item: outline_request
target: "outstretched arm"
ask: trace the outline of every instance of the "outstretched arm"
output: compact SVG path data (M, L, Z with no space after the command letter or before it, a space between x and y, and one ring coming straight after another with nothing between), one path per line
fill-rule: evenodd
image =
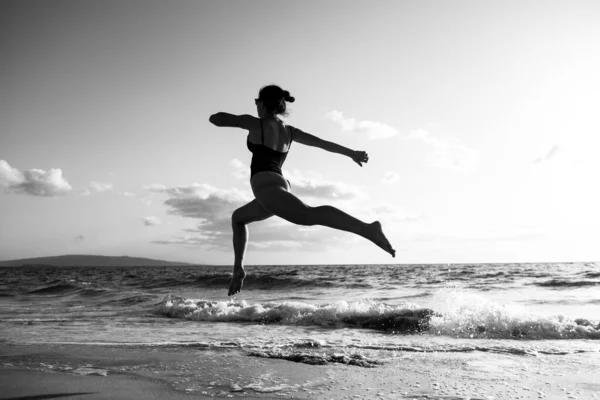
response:
M254 125L258 124L258 120L256 117L247 114L243 115L236 115L223 112L219 112L214 114L209 117L209 122L219 127L235 127L249 130Z
M294 141L308 146L317 147L327 151L348 156L360 166L362 167L362 162L368 162L368 156L366 152L362 151L355 151L335 143L327 141L302 131L294 127Z

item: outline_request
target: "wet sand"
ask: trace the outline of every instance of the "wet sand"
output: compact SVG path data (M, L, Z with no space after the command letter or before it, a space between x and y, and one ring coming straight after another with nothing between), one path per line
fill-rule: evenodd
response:
M303 399L511 399L600 399L600 352L579 354L523 356L477 352L459 353L434 352L430 353L375 351L365 355L384 362L371 368L333 362L323 365L312 365L278 359L253 357L238 349L213 350L177 347L169 348L100 346L96 345L13 345L1 344L0 349L0 399L11 399L167 399L239 398L260 399L280 398Z

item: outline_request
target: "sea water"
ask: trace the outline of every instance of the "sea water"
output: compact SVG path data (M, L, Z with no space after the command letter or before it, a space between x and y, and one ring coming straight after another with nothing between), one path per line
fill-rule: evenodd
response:
M478 351L528 355L540 353L554 355L600 351L600 263L554 263L516 264L377 265L340 265L246 266L248 274L241 294L231 298L226 295L232 267L223 266L171 267L22 267L0 268L0 341L11 344L54 343L167 346L186 346L200 348L235 348L261 356L293 359L294 355L313 352L324 363L347 353L346 362L362 352L376 362L379 353L392 358L396 352L465 352Z

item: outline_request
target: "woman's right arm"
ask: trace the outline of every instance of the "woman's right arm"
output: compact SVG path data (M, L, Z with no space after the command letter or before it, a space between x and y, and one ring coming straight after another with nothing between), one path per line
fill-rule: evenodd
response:
M332 142L326 141L313 135L307 133L297 128L293 128L293 139L297 142L308 146L317 147L327 151L347 156L362 166L361 162L368 162L368 156L366 152L360 151L355 151Z

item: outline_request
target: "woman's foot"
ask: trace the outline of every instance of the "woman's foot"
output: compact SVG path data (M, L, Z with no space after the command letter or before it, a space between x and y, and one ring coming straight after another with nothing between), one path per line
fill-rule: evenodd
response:
M366 238L370 240L384 250L390 254L395 258L395 251L392 247L385 235L383 233L381 225L379 221L376 221L367 225L367 233Z
M242 289L244 279L246 275L245 271L243 267L234 267L233 274L230 283L229 287L228 296L231 296L241 292L241 287Z

